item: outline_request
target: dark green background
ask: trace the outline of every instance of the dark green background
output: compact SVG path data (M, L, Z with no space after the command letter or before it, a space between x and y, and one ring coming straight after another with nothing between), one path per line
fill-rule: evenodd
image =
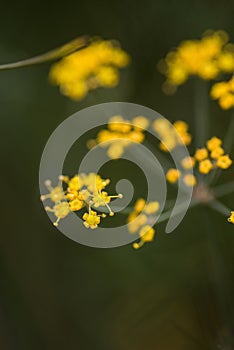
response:
M0 62L4 63L30 57L56 47L82 34L98 35L108 39L117 39L132 56L132 65L122 72L120 85L115 89L95 91L80 103L75 103L60 95L57 89L47 84L49 64L11 71L0 72L1 148L1 200L2 208L0 262L1 275L0 306L0 348L4 350L52 349L139 350L143 349L152 350L234 349L234 313L233 302L234 282L234 235L233 226L227 223L224 217L206 208L197 208L190 211L178 229L170 236L165 235L163 225L159 225L155 241L136 252L129 246L109 250L88 248L70 241L52 226L39 200L38 179L38 168L43 148L49 136L61 121L76 111L93 104L111 101L125 101L137 103L150 107L172 120L180 118L189 121L193 130L193 85L190 81L173 97L164 96L160 89L164 78L156 71L156 62L183 39L198 37L208 28L227 30L234 42L234 2L229 0L215 1L202 0L190 1L149 0L141 1L51 1L47 3L24 0L2 3L0 14ZM221 112L215 103L211 103L211 125L210 136L216 133L223 138L230 117L228 112ZM219 181L231 181L234 174L230 170ZM233 208L234 197L230 195L225 198L226 204ZM117 176L124 177L122 167Z

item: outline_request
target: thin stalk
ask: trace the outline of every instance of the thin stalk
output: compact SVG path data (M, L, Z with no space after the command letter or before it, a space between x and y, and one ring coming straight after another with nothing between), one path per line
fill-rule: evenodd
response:
M213 209L223 215L228 216L230 213L232 211L221 202L217 200L213 200L213 201L209 203L209 207Z
M224 138L224 142L223 143L225 151L230 153L232 150L232 149L234 142L234 112L232 112L231 118L226 134Z
M232 149L234 142L234 113L232 113L230 122L225 136L224 139L223 145L225 152L229 153L233 150ZM222 172L221 169L216 169L212 175L211 180L210 178L210 183L216 183L218 180Z
M194 105L194 115L195 137L195 142L196 148L201 147L203 147L207 138L208 134L209 127L208 102L208 84L205 83L201 80L197 78L195 81Z
M231 182L230 182L217 186L216 187L212 189L215 197L218 198L222 197L233 192L234 192L234 181L233 181Z
M13 69L27 67L33 65L39 64L61 58L76 51L85 47L89 44L90 40L88 36L83 36L75 39L62 46L43 54L27 59L19 61L12 63L4 64L0 65L0 71Z

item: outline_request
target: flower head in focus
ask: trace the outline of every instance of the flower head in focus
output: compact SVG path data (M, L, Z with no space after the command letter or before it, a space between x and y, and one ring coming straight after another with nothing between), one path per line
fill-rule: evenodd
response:
M234 48L232 44L228 43L228 36L226 32L222 31L206 31L200 40L191 40L183 41L179 46L168 53L165 59L159 63L159 70L168 78L164 84L164 92L168 94L172 93L176 91L177 86L181 85L187 81L190 76L197 76L204 80L211 80L216 78L221 73L231 73L234 69Z
M129 146L134 142L138 143L142 143L145 139L145 135L144 130L148 127L149 122L147 118L143 116L137 116L130 120L124 119L121 115L117 115L110 118L106 129L102 129L97 135L96 139L88 141L88 147L91 148L96 145L99 145L104 148L107 148L107 155L112 159L117 159L121 157L124 152L124 149Z
M104 207L108 209L110 217L114 215L114 213L110 207L109 204L112 198L122 198L122 194L115 195L113 196L109 195L107 191L103 191L110 182L110 179L102 179L99 174L91 173L87 174L81 173L83 174L76 175L70 178L67 176L60 176L58 185L52 188L51 181L47 180L45 184L49 191L49 193L40 197L42 201L49 199L53 202L53 207L46 206L46 210L53 213L56 218L54 225L58 226L60 220L66 217L72 212L77 212L83 208L88 210L82 217L84 221L84 227L93 229L97 228L100 223L101 219L106 217L106 214L98 214L97 208ZM65 189L63 188L63 184L65 185Z
M71 54L65 57L58 62L52 65L49 75L49 78L52 83L59 86L62 93L74 100L80 101L85 97L89 90L92 90L101 87L109 88L114 87L118 84L119 78L119 74L118 69L126 67L130 61L130 56L116 44L116 42L101 40L96 40L87 47L81 50Z

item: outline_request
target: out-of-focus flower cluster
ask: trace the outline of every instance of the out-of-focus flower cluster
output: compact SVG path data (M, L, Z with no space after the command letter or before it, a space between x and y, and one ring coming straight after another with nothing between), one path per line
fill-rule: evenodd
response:
M187 123L181 120L177 120L172 124L167 120L163 118L158 118L153 122L152 127L154 131L156 131L162 141L160 142L159 146L161 150L167 152L171 151L176 147L180 145L184 145L188 146L191 142L192 138L190 133L188 131L188 127Z
M40 197L42 201L49 199L53 203L52 207L47 206L46 210L53 213L56 218L57 218L53 225L58 226L59 221L64 218L72 212L76 212L86 207L87 211L83 214L84 226L93 229L97 228L100 223L101 218L105 218L107 214L98 214L97 210L100 207L107 207L109 211L109 215L113 216L114 214L109 205L112 198L122 198L121 194L113 196L109 195L105 188L110 183L110 179L102 179L100 175L93 173L86 174L82 173L71 178L67 176L60 176L58 186L53 187L50 180L44 181L49 193ZM66 188L65 190L63 187L63 183Z
M89 91L101 87L109 88L114 87L118 84L119 78L119 74L118 69L125 67L130 63L130 56L118 46L116 42L101 40L97 40L87 47L69 55L53 65L52 65L49 76L51 82L59 86L62 93L70 98L78 101L84 98Z
M197 76L205 80L211 80L216 78L221 73L232 73L234 70L234 45L228 42L229 39L227 33L223 31L206 31L200 40L187 40L182 42L179 46L168 53L165 59L159 63L159 70L165 75L167 79L164 85L164 92L169 94L176 91L176 87L183 84L191 76Z
M144 243L153 241L155 233L155 229L151 227L152 219L156 214L160 208L159 202L154 201L147 203L143 198L139 198L134 205L133 210L129 215L127 220L128 224L128 229L131 234L138 232L139 234L139 242L135 242L132 246L136 249L138 249L144 245Z
M125 148L130 146L133 142L140 143L144 141L145 137L144 130L148 127L149 123L148 119L143 116L138 116L134 117L131 121L126 119L119 115L111 117L107 125L107 129L102 129L97 135L96 140L89 140L88 147L91 148L96 145L99 145L104 148L107 148L107 155L112 159L117 159L122 156Z
M218 100L219 104L221 108L226 110L234 107L234 76L232 76L232 77L229 81L225 81L219 82L213 85L211 89L211 97L216 100Z

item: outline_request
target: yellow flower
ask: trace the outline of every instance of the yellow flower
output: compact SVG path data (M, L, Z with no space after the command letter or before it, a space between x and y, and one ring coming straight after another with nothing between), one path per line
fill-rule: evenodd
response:
M178 120L173 123L173 124L176 129L178 133L183 134L187 132L188 130L188 124L185 122L181 120Z
M208 140L206 144L209 151L212 151L218 147L220 147L222 144L222 140L216 137L212 137L212 138Z
M142 116L137 116L132 119L132 124L134 124L134 128L137 129L145 129L147 128L149 124L149 120L146 117Z
M144 208L146 204L146 201L144 199L140 198L136 201L136 202L134 206L134 210L138 213L142 211Z
M109 215L113 217L114 213L108 203L114 198L120 198L124 197L120 194L114 196L110 195L105 191L101 191L110 183L110 179L102 179L100 175L93 173L74 175L70 180L67 176L60 176L59 180L64 182L67 187L64 191L61 185L54 188L51 186L51 182L47 180L46 185L50 192L49 195L41 196L41 200L49 199L56 204L51 208L47 206L46 210L53 213L58 218L54 224L57 227L60 220L65 217L71 212L80 210L85 206L89 208L89 213L85 213L83 217L85 221L84 225L87 227L96 228L100 222L100 218L106 217L106 214L98 215L96 211L90 209L93 204L95 209L105 205L109 211Z
M194 167L195 165L196 160L195 159L194 157L186 157L182 159L181 164L184 169L190 169Z
M115 87L118 83L119 77L118 68L126 67L130 61L129 55L114 43L110 41L98 40L91 43L91 45L79 51L73 53L65 57L58 62L52 65L49 75L50 81L56 85L60 86L60 89L63 94L75 100L80 100L85 97L88 91L101 87Z
M143 246L145 242L149 242L153 241L155 235L155 231L151 226L147 225L146 225L142 227L139 233L140 237L140 241L137 243L136 241L133 245L133 248L138 249Z
M214 149L213 149L210 155L212 157L210 158L217 159L224 154L224 149L222 147L218 147Z
M222 109L226 110L231 108L234 107L234 75L230 80L225 82L221 82L217 83L212 86L210 94L213 99L217 99L219 104Z
M133 247L137 249L141 247L145 242L149 242L153 240L155 231L149 224L152 220L152 215L156 213L159 209L160 205L158 201L153 201L146 204L146 202L143 198L139 198L136 202L133 208L133 210L129 215L127 219L128 225L128 231L131 233L135 233L139 230L140 240L137 244L136 241L133 245Z
M90 228L93 229L97 228L99 223L100 223L100 216L98 216L96 212L91 210L89 211L91 212L83 214L84 225L86 228Z
M168 170L166 174L166 178L168 182L172 183L176 183L177 182L179 177L180 177L180 171L177 169L172 168Z
M229 218L228 217L228 221L234 224L234 211L231 211L231 214Z
M145 206L144 211L147 214L151 214L156 213L159 209L160 205L158 201L155 201L151 202Z
M109 158L114 159L119 159L124 152L125 148L131 146L133 142L138 143L142 143L145 138L144 132L149 123L148 119L143 116L138 116L134 117L131 121L124 119L121 115L117 115L110 118L107 126L108 130L104 129L99 132L95 140L90 140L87 145L99 145L107 148L107 154Z
M210 80L216 78L220 72L232 72L234 68L234 53L231 47L227 44L228 38L227 33L220 31L207 33L199 40L190 40L184 41L175 49L168 53L164 61L160 61L159 69L167 77L166 84L167 88L164 90L173 92L174 89L169 87L178 86L184 83L190 76L194 75L206 80Z
M55 203L60 201L65 198L65 195L63 189L60 182L57 186L53 188L51 185L51 181L46 179L45 184L47 188L50 192L50 193L46 195L42 195L41 198L42 202L43 201L47 199L51 199L50 200Z
M219 56L218 61L218 65L221 71L226 72L228 73L233 72L234 68L234 56L233 52L224 52Z
M56 204L55 204L53 208L47 207L49 206L45 207L46 211L51 212L53 212L57 219L53 224L55 225L53 226L58 226L60 219L64 218L70 213L70 209L69 204L68 202L61 202Z
M146 223L147 221L147 216L144 214L139 214L133 219L135 220L131 219L134 218L130 216L130 222L128 218L128 229L130 233L134 233L138 231L140 227Z
M216 164L217 166L218 167L222 169L226 169L230 167L232 165L232 161L229 156L230 155L224 155L220 157L219 157Z
M186 186L190 187L194 187L197 183L196 177L194 175L190 174L185 174L183 178L183 180L186 185Z
M211 170L213 168L213 164L212 163L209 159L206 159L202 161L199 164L199 172L203 174L208 174Z
M70 208L72 211L76 211L80 210L83 206L84 205L84 201L77 199L75 199L69 202Z
M197 149L194 156L196 160L201 161L207 158L208 156L208 152L206 148L200 148L198 149Z

